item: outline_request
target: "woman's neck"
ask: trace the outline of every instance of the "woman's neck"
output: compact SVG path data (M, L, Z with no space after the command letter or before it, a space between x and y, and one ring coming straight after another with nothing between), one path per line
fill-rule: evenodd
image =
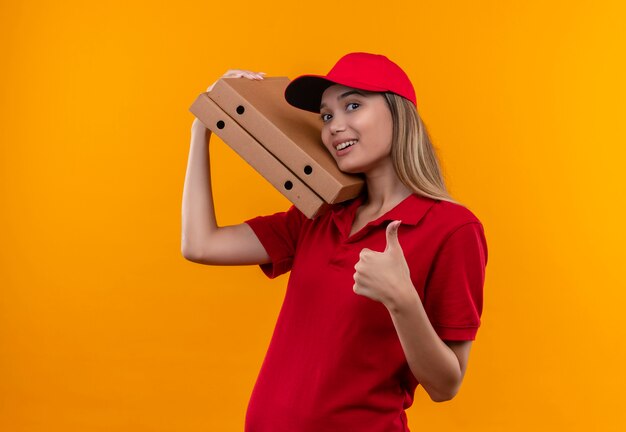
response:
M412 191L400 181L392 166L390 169L380 170L378 172L366 173L367 198L363 205L375 213L386 212L411 195Z

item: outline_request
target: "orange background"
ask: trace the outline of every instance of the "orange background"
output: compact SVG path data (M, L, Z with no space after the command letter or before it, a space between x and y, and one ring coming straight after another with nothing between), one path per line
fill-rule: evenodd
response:
M489 246L485 311L462 390L453 401L436 405L421 388L409 413L412 430L487 431L623 430L626 341L624 254L625 187L626 9L622 1L380 1L296 3L281 1L264 2L26 1L0 3L0 208L0 431L242 431L247 401L263 358L284 293L287 276L270 281L255 267L207 267L187 262L180 253L181 200L193 116L187 111L194 98L229 68L245 68L280 76L327 72L342 54L358 50L383 53L401 65L414 81L421 113L437 146L450 191L483 221ZM220 224L238 223L249 217L285 209L289 203L217 138L211 145L216 206Z

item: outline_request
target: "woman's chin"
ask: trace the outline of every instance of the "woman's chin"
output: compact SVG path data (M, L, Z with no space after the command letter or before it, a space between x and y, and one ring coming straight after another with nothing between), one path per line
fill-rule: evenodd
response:
M364 172L363 171L355 167L345 166L347 167L339 166L338 165L339 170L344 173L347 174L353 174L351 175L361 174Z
M342 172L346 174L359 174L363 172L360 166L354 164L346 163L346 161L342 160L336 161L338 160L334 161L336 162L338 169Z

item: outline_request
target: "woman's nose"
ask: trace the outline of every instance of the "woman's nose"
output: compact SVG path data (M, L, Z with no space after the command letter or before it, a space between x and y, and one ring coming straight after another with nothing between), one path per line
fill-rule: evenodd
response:
M345 130L345 123L340 115L332 119L330 126L330 130L333 135L337 133Z

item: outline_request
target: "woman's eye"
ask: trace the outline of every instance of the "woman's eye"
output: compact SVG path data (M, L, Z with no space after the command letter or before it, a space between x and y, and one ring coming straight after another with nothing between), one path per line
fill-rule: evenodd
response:
M345 107L349 110L352 110L357 108L361 105L358 103L350 103Z
M329 120L330 118L330 114L323 114L320 116L323 122L325 122Z

